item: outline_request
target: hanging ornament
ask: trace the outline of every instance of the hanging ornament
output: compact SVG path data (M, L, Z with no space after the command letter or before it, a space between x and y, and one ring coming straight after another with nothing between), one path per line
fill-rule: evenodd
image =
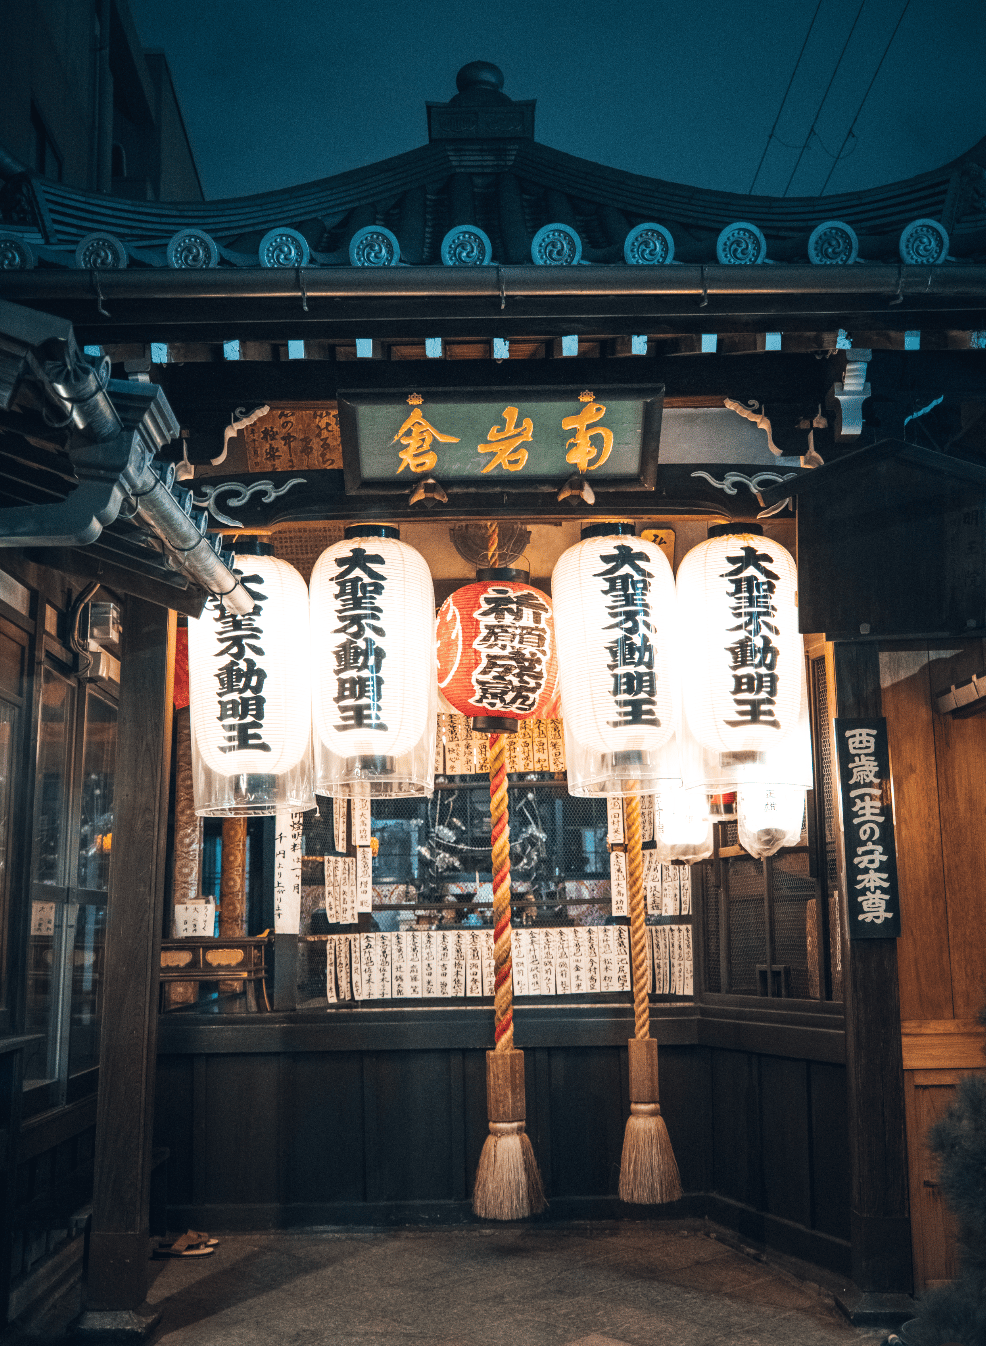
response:
M316 763L316 792L334 797L422 795L433 791L437 705L434 671L434 590L428 566L418 552L400 541L397 527L372 524L347 526L344 540L330 545L317 560L311 576L312 640L312 700Z
M520 721L545 717L557 693L558 672L551 602L545 593L524 581L522 570L495 566L477 571L477 581L452 593L439 608L436 633L439 691L458 713L472 717L472 728L481 732L515 732Z
M237 542L237 574L256 605L248 615L227 614L219 603L210 602L202 616L188 622L190 709L195 809L198 815L228 817L273 814L279 808L302 810L316 807L312 789L308 594L303 578L291 565L274 557L270 545L248 537Z
M812 765L803 644L797 625L795 561L781 544L763 536L759 524L713 526L708 539L687 553L678 570L677 587L682 630L682 778L687 789L702 787L718 797L743 783L812 785Z
M751 784L738 789L737 814L739 844L752 856L760 859L773 855L783 847L797 845L802 835L806 802L805 789L795 786Z
M702 791L671 789L657 793L654 798L654 833L657 855L661 862L693 863L710 857L713 852L713 833L707 797Z
M691 732L702 747L719 753L753 752L773 748L784 739L798 719L801 705L802 641L798 632L796 599L797 577L795 562L783 546L763 536L759 525L712 526L708 539L687 553L678 569L677 586L681 623L684 712Z
M572 795L619 794L631 789L649 792L661 781L681 777L675 734L680 715L676 650L676 599L671 563L656 544L634 536L633 524L607 523L583 527L581 542L565 551L555 566L552 578L569 789Z

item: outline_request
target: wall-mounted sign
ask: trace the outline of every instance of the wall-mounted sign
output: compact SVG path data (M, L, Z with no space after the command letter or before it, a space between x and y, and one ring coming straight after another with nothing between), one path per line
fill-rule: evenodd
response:
M595 490L652 490L655 484L664 387L594 393L591 389L509 389L498 395L490 390L414 393L339 392L339 419L347 492L409 493L419 479L434 478L447 489L478 491L520 491L555 490L572 475L585 476Z
M848 926L850 939L899 937L901 931L888 745L885 719L879 717L864 719L835 719L842 807L845 853L845 877L848 901Z

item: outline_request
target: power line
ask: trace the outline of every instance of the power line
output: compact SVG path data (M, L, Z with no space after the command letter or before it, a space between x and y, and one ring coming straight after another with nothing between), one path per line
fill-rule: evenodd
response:
M867 0L861 0L858 11L823 96L789 179L782 195L786 197L804 154L814 134L817 121L833 84L851 40Z
M823 195L826 187L836 167L849 140L853 135L855 126L892 44L909 6L911 0L906 0L904 7L889 40L874 74L859 106L844 140L831 166L828 174L818 194Z
M789 94L813 29L823 0L818 0L813 16L783 97L774 123L768 136L766 144L749 189L748 194L752 194L754 185L761 170L772 141Z

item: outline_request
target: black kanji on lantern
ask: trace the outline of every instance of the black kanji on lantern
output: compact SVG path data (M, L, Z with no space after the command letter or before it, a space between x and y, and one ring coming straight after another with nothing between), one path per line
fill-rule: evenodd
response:
M635 726L659 727L661 722L657 715L655 657L649 595L653 574L646 564L650 559L645 551L636 551L631 544L617 543L612 552L599 556L606 567L595 575L603 580L602 592L605 597L607 614L613 619L605 629L617 633L606 648L610 658L607 666L612 675L612 694L617 710L617 717L608 723L615 728Z
M266 699L262 693L268 675L266 670L253 656L264 657L261 604L269 597L259 589L263 582L262 575L241 576L241 585L257 604L252 612L244 615L221 613L216 620L218 643L217 658L224 661L216 671L218 716L222 732L221 752L226 753L248 750L272 752L264 737L264 724Z
M511 588L506 585L494 585L482 591L475 614L480 629L474 645L481 657L472 674L474 692L473 703L494 712L510 712L519 719L533 714L545 685L551 652L550 628L546 620L550 610L547 602L532 590Z
M385 731L388 727L381 717L382 690L385 681L380 671L387 652L379 640L387 634L382 624L383 612L379 600L386 587L385 558L378 554L368 554L365 548L356 546L347 554L334 558L338 571L333 580L336 586L335 613L339 625L332 632L345 637L333 650L337 691L333 700L337 708L337 719L334 727L339 731L371 729Z
M773 561L769 554L758 552L754 545L742 545L738 554L725 557L733 568L721 574L729 586L730 613L739 623L729 631L736 634L736 641L725 647L730 659L730 672L733 682L731 693L737 718L724 720L732 728L754 725L778 729L782 727L776 718L775 707L779 684L777 665L780 650L771 638L778 634L774 596L778 574L767 566Z

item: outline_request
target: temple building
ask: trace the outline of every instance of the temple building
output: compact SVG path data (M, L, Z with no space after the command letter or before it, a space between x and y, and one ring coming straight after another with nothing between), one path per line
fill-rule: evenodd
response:
M762 1247L842 1276L844 1313L861 1326L914 1317L913 1296L955 1274L955 1239L924 1137L966 1073L983 1070L986 864L979 805L986 741L986 139L934 172L870 190L818 198L738 196L637 176L551 149L535 139L535 102L511 100L497 67L476 60L460 69L452 98L427 105L427 145L318 182L238 199L205 202L182 146L117 193L12 143L0 152L0 1128L10 1161L0 1200L0 1303L12 1321L87 1265L87 1310L140 1335L149 1237L171 1231L473 1222L473 1181L494 1112L485 1053L501 1035L498 816L489 812L493 740L506 739L514 1043L526 1060L526 1125L553 1219L704 1217ZM738 623L716 637L732 658L731 727L762 732L667 772L657 764L662 650L675 648L686 706L706 670L684 635L697 600L660 632L638 619L660 564L682 592L694 557L715 538L744 538L728 556ZM284 783L309 749L306 717L294 758L274 740L275 683L307 662L285 617L283 675L253 637L279 561L311 592L314 776L304 788ZM628 1203L619 1196L620 1152L635 1096L634 1038L658 1042L663 1112L683 1189L674 1202ZM599 596L565 569L576 549L604 538L612 652L603 680L619 708L578 760L568 638ZM440 673L423 706L417 738L380 716L437 608ZM762 846L741 796L765 783L799 789L796 824ZM703 848L665 845L661 780L699 787ZM769 773L784 674L803 686L801 757ZM525 661L495 665L505 594L523 592ZM169 102L165 66L118 57L132 96ZM780 664L779 556L790 554L793 657ZM382 566L391 555L422 579L392 610ZM544 652L549 599L554 602L561 703ZM230 663L197 674L214 620ZM504 584L484 611L455 598L472 584ZM646 899L643 945L628 906L635 883ZM256 749L238 777L223 755Z

